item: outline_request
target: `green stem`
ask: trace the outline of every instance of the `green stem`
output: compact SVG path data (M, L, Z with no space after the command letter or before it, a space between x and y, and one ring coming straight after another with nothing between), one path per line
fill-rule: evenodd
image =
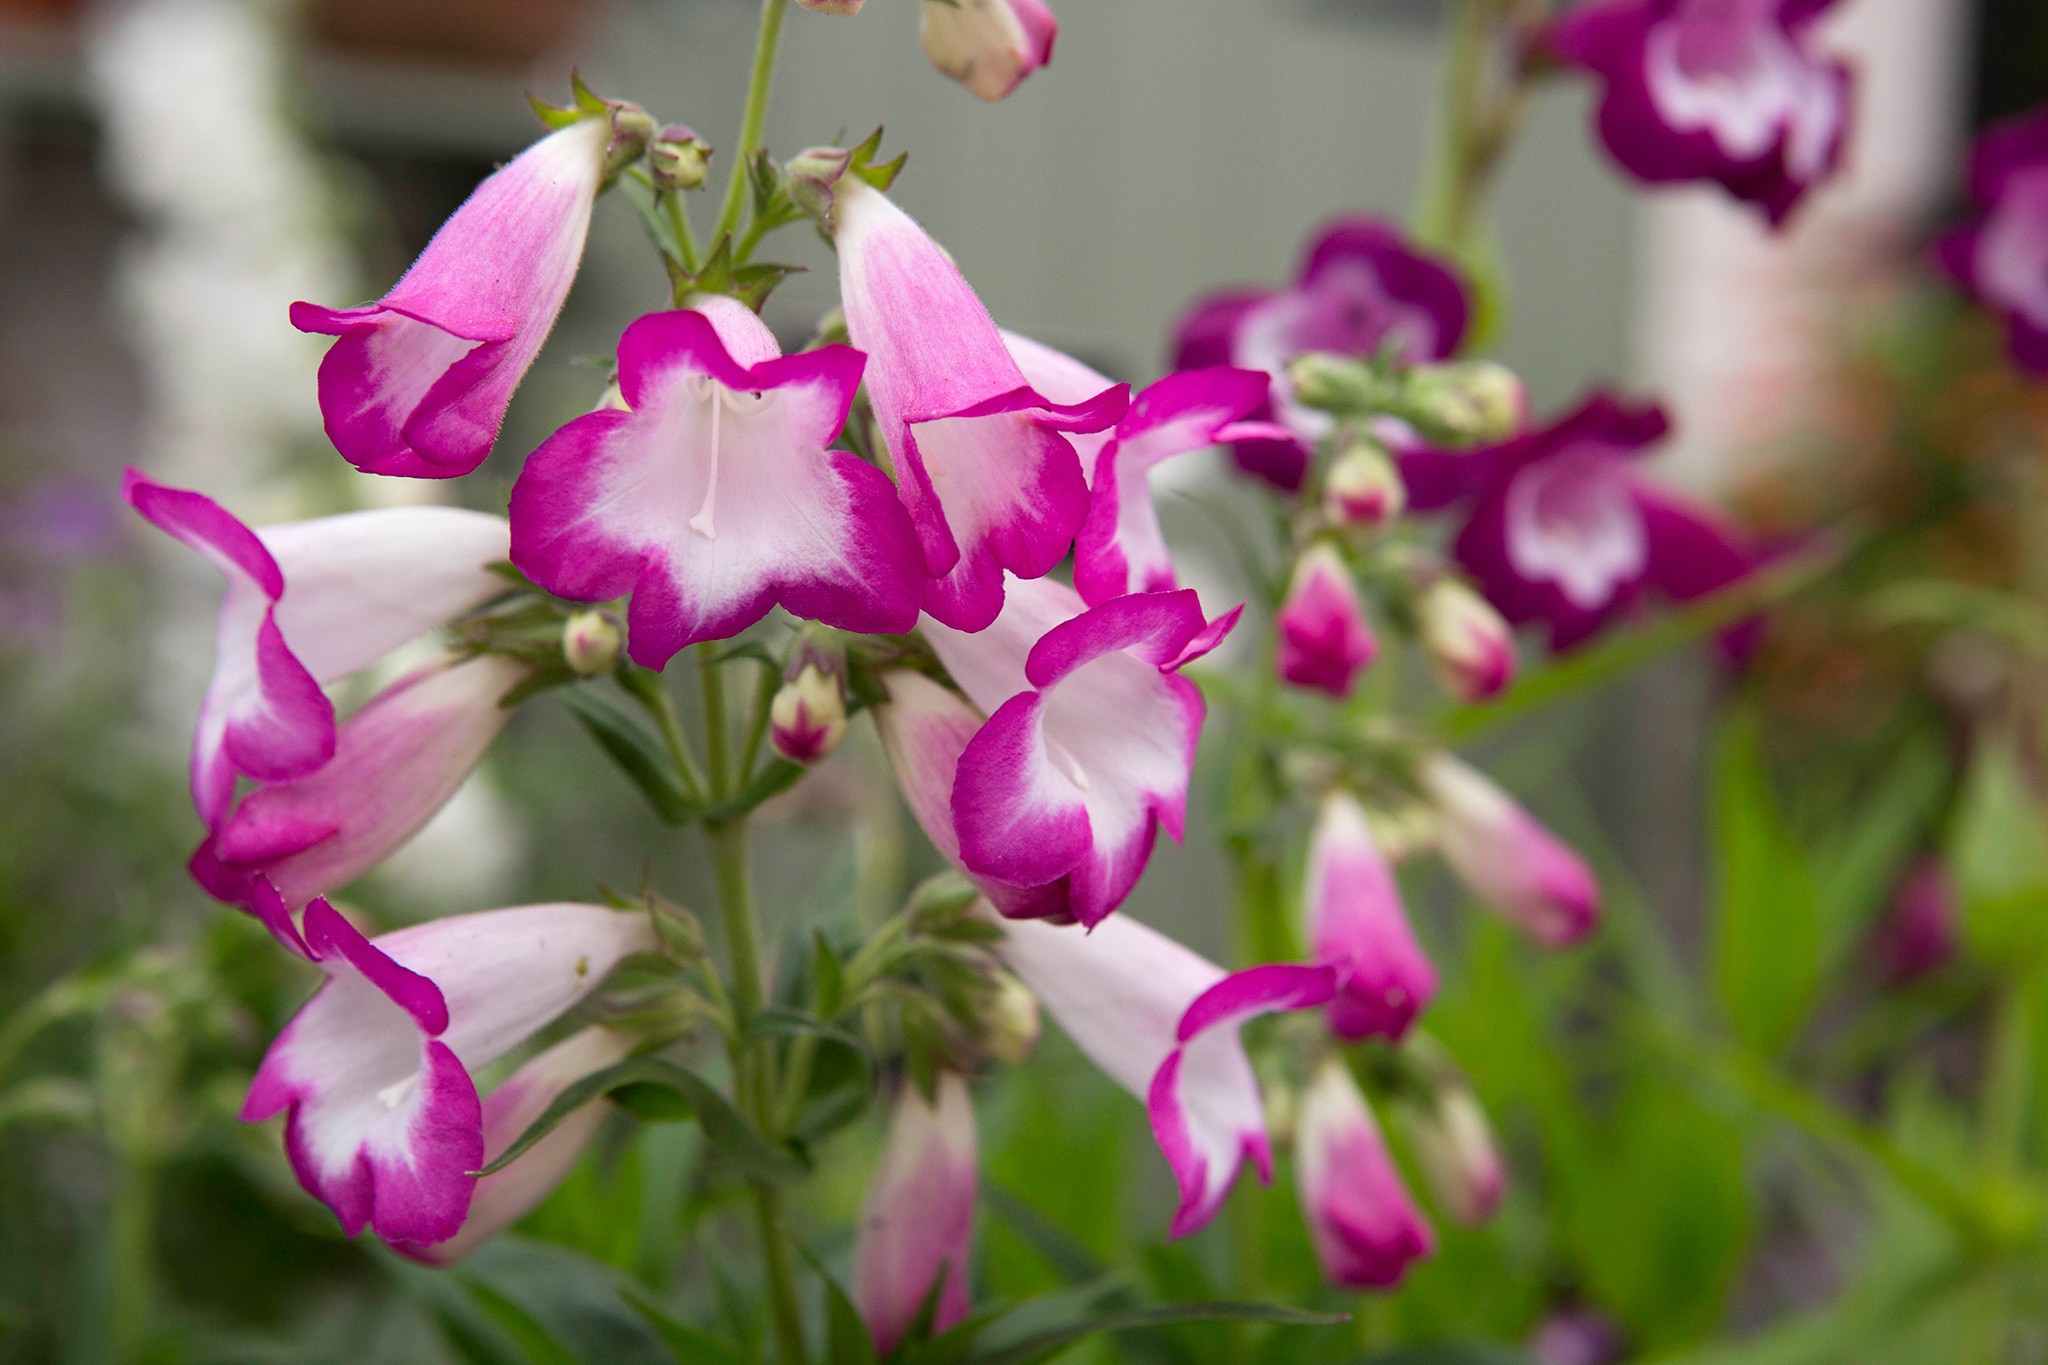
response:
M795 1259L785 1217L781 1190L772 1184L758 1180L751 1185L756 1219L764 1250L764 1266L771 1315L782 1365L805 1365L806 1355L796 1282Z
M2023 1153L2029 1085L2033 1061L2032 981L2023 979L2006 982L1999 992L1987 1057L1978 1135L1979 1157L1987 1171L1998 1177L2017 1173Z
M723 685L722 665L714 661L708 644L699 648L699 669L705 733L706 761L710 793L713 800L721 802L732 795L729 734Z
M751 887L748 830L745 818L724 824L707 826L706 833L730 960L732 995L743 1025L761 1010L765 1001L764 980L760 962Z
M693 275L700 269L700 259L696 241L688 217L687 210L681 191L664 194L666 211L673 229L677 246L682 256L682 266Z
M694 803L701 806L707 803L709 795L704 776L697 763L681 725L673 701L666 688L657 681L654 704L649 708L653 713L671 761L688 794Z
M745 197L747 169L760 145L782 23L790 0L763 0L756 44L737 151L732 163L720 212L710 239L715 253L717 240L737 229Z
M781 680L776 668L763 665L761 678L758 684L753 707L743 742L738 772L743 783L751 780L762 743L770 726L772 705Z

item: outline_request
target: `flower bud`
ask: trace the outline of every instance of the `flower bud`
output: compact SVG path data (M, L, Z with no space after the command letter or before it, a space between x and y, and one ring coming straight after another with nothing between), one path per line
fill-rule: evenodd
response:
M662 127L646 151L650 176L657 189L676 191L699 188L705 180L713 149L686 126L672 124Z
M1553 1313L1540 1324L1529 1340L1529 1351L1536 1365L1614 1365L1628 1355L1627 1345L1619 1329L1609 1320L1589 1308L1564 1308Z
M1297 357L1288 364L1287 375L1296 401L1307 407L1332 412L1342 416L1365 416L1379 411L1388 399L1387 387L1367 362L1324 352L1310 352Z
M1312 546L1300 559L1276 621L1278 633L1277 668L1286 682L1341 698L1349 696L1358 673L1372 662L1378 649L1356 587L1339 553L1327 542Z
M1494 608L1470 588L1454 578L1443 577L1424 590L1416 604L1417 628L1444 687L1463 702L1482 702L1499 694L1513 679L1516 669L1516 654L1511 629Z
M1878 926L1873 944L1885 980L1894 986L1908 982L1944 967L1956 956L1961 907L1946 866L1939 857L1929 856L1915 864L1897 889L1888 913Z
M1035 1047L1041 1032L1040 1009L1036 998L1014 975L998 970L994 974L990 990L982 997L978 1011L979 1039L982 1050L992 1060L1004 1065L1015 1065L1024 1060Z
M838 16L857 16L865 0L796 0L799 5L816 12Z
M1424 760L1416 773L1426 794L1436 804L1440 819L1440 852L1456 876L1475 897L1545 946L1559 949L1580 940L1596 926L1602 909L1598 885L1583 860L1484 775L1449 755L1437 753Z
M578 676L586 678L596 677L611 672L616 665L623 643L623 633L617 621L607 612L590 609L575 612L564 625L562 648L565 661Z
M1433 1253L1435 1237L1410 1198L1363 1097L1340 1060L1325 1059L1302 1098L1295 1140L1297 1193L1324 1276L1338 1286L1357 1289L1388 1288L1402 1281L1410 1264Z
M614 101L606 103L612 136L607 147L605 164L607 176L614 175L642 156L657 133L657 127L652 118L645 110L632 103Z
M1339 524L1371 528L1382 527L1400 516L1406 505L1406 489L1386 447L1376 438L1362 435L1355 438L1332 464L1324 486L1325 515Z
M835 186L853 163L853 149L821 146L804 149L784 166L786 188L793 202L806 212L820 219L829 230L834 226Z
M837 748L847 728L843 656L806 638L790 662L784 682L772 700L770 712L770 739L776 752L792 762L809 765L823 761Z
M1498 1209L1506 1188L1506 1167L1484 1112L1464 1078L1447 1071L1428 1094L1401 1102L1396 1111L1419 1166L1444 1213L1463 1226L1477 1226L1489 1220Z
M1058 24L1041 0L923 0L919 34L925 53L936 68L985 101L1001 100L1027 77L1050 61Z
M958 1074L940 1072L933 1102L928 1104L915 1085L905 1083L898 1098L882 1160L863 1206L855 1244L853 1299L879 1354L888 1355L911 1327L942 1275L933 1330L942 1331L968 1316L970 1305L966 1263L971 1243L978 1160L975 1120L966 1083Z
M1459 444L1474 444L1502 440L1514 434L1526 422L1527 396L1520 379L1504 367L1490 360L1419 365L1405 375L1402 391L1403 414L1423 429L1426 435Z

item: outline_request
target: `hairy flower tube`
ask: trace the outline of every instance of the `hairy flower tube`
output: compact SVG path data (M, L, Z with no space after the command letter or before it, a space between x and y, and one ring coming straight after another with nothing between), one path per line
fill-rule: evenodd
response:
M1783 222L1811 187L1833 174L1839 162L1850 122L1851 73L1846 65L1817 51L1812 30L1835 0L1597 0L1569 9L1550 35L1550 47L1562 59L1593 74L1603 83L1595 128L1611 155L1632 175L1647 182L1710 181L1761 208L1774 226Z
M1399 1283L1412 1263L1433 1253L1435 1236L1413 1202L1391 1158L1378 1125L1352 1077L1338 1058L1323 1061L1302 1097L1295 1138L1295 1167L1299 1200L1322 1270L1331 1283L1353 1289L1387 1288Z
M907 1080L899 1089L882 1158L863 1204L855 1242L853 1300L879 1354L886 1356L903 1338L940 1282L931 1326L935 1334L965 1319L970 1311L967 1266L971 1245L978 1175L977 1129L967 1083L958 1073L941 1070L930 1102Z
M199 709L189 772L195 805L208 828L218 827L232 803L238 776L281 782L307 776L334 757L336 743L335 711L322 686L369 667L396 649L503 591L506 583L488 568L507 554L507 526L502 519L452 508L412 507L358 512L252 529L203 494L157 484L130 467L123 477L123 496L149 522L202 555L224 576L226 587L216 625L214 675Z
M1340 699L1350 696L1357 676L1377 655L1377 642L1366 616L1363 601L1340 552L1328 542L1319 542L1300 557L1275 621L1277 636L1276 665L1281 678L1292 685L1319 691Z
M861 377L862 357L849 347L832 345L785 358L761 320L736 299L712 297L691 309L644 316L627 329L619 344L620 407L603 407L566 424L529 457L511 497L512 561L541 586L575 601L605 601L629 593L627 649L634 662L657 669L690 643L735 636L779 604L793 614L857 632L902 633L915 623L923 569L910 523L886 475L849 452L827 449L843 426Z
M485 181L439 230L415 263L380 302L349 310L294 303L290 320L302 331L336 336L319 369L319 398L327 435L348 462L369 473L440 479L466 474L483 462L494 443L513 393L546 340L575 277L615 131L611 117L586 117L547 135Z
M1440 822L1440 848L1447 865L1474 896L1545 947L1562 948L1577 942L1596 928L1602 907L1598 885L1583 860L1484 775L1449 755L1439 753L1426 758L1417 772L1426 795L1435 804Z
M849 172L831 190L843 309L852 343L867 353L866 385L930 574L922 604L931 617L959 631L983 631L1002 610L1006 571L1021 579L1038 579L1062 561L1087 515L1090 495L1078 454L1065 433L1108 430L1128 407L1128 387L1114 385L1084 402L1056 403L1031 387L970 285L940 246L882 192Z
M1012 93L1024 79L1051 61L1058 26L1055 18L1042 0L921 0L920 37L924 51L935 67L985 101L998 101Z
M433 1245L457 1235L471 1207L487 1148L484 1111L471 1072L508 1052L588 995L624 957L655 946L648 916L575 903L538 905L448 917L367 939L321 898L310 902L300 931L274 891L259 889L258 911L284 944L321 968L329 979L274 1040L253 1080L240 1114L246 1122L286 1114L285 1145L295 1171L307 1191L328 1205L350 1237L369 1227L388 1242Z
M1202 694L1176 670L1215 647L1235 623L1237 610L1208 622L1193 591L1131 594L1089 608L1073 590L1051 580L1011 581L1002 613L988 629L973 635L928 622L923 633L964 693L990 717L960 755L950 802L961 862L972 873L1015 886L1036 887L1067 881L1069 912L1084 924L1097 925L1121 903L1140 877L1161 826L1177 841L1182 835L1189 782L1204 714Z
M1411 247L1396 227L1375 218L1354 215L1328 222L1309 243L1293 286L1282 290L1227 290L1200 300L1178 324L1174 355L1176 370L1227 364L1267 371L1274 383L1271 413L1291 433L1286 439L1268 436L1236 442L1234 456L1241 467L1289 492L1301 486L1316 443L1332 429L1328 415L1295 403L1287 365L1299 355L1315 352L1370 358L1389 352L1404 365L1443 360L1457 353L1469 326L1472 308L1463 280L1451 266Z
M1398 1040L1437 991L1437 974L1414 937L1391 870L1356 797L1336 790L1323 798L1310 842L1304 889L1305 928L1315 960L1337 969L1336 996L1328 1009L1331 1031L1350 1041L1375 1036Z
M2037 377L2048 376L2048 106L1993 126L1978 139L1970 159L1969 186L1983 216L1976 222L1946 234L1938 244L1938 261L1958 285L2006 322L2009 354L2020 368Z
M475 766L508 717L501 699L529 673L526 665L500 656L484 656L425 669L385 690L339 726L333 759L304 778L259 786L246 794L194 853L190 870L202 887L223 902L250 908L258 877L269 880L293 907L343 887L403 845L440 809Z

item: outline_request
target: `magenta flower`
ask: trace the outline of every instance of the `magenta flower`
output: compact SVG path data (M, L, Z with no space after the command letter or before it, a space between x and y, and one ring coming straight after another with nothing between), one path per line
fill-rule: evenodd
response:
M592 992L624 957L655 946L649 918L588 905L538 905L444 918L367 940L322 899L307 905L302 936L274 891L259 887L256 908L285 946L321 967L329 979L275 1039L251 1083L240 1117L253 1122L286 1113L286 1149L302 1186L331 1208L350 1237L368 1226L387 1241L431 1245L456 1236L470 1209L486 1148L484 1109L471 1073L508 1052Z
M962 691L990 717L959 758L950 807L963 865L971 872L1012 886L1041 887L1068 879L1070 912L1084 924L1096 925L1123 901L1144 869L1159 827L1179 841L1204 706L1200 692L1176 670L1215 647L1236 622L1238 609L1209 623L1192 590L1128 595L1089 608L1072 590L1052 580L1012 581L1002 613L987 630L971 635L928 621L923 633Z
M349 310L294 303L290 319L299 330L338 337L319 367L319 397L327 434L348 462L369 473L427 478L454 477L475 469L491 451L513 392L546 340L575 277L613 134L610 118L589 116L548 135L483 182L438 232L403 278L377 303Z
M920 36L924 51L935 67L985 101L997 101L1007 96L1028 76L1051 61L1058 25L1052 13L1040 0L922 0Z
M1437 991L1437 975L1414 937L1393 876L1358 801L1340 790L1324 798L1309 847L1304 896L1307 935L1316 961L1336 968L1336 996L1329 1009L1329 1026L1338 1036L1351 1041L1373 1036L1399 1040Z
M1599 887L1583 860L1484 775L1445 753L1427 758L1417 772L1426 795L1435 804L1440 822L1440 849L1447 864L1472 895L1546 947L1564 948L1588 935L1598 924L1601 908Z
M1938 261L1959 285L2005 321L2008 331L2008 349L2016 365L2035 376L2048 376L2048 106L2035 112L1996 124L1979 138L1971 156L1970 179L1972 195L1984 211L1981 221L1946 234L1938 244Z
M1346 217L1329 222L1308 247L1294 286L1284 290L1237 290L1221 292L1198 302L1178 325L1173 368L1190 369L1226 364L1266 371L1273 379L1272 415L1291 432L1291 438L1243 440L1233 448L1239 466L1289 492L1300 487L1315 444L1332 429L1328 416L1293 402L1286 364L1307 351L1373 357L1390 348L1400 361L1411 364L1447 359L1458 351L1469 325L1471 306L1464 282L1450 266L1411 248L1395 227L1371 217Z
M1286 598L1276 616L1277 645L1276 664L1281 678L1294 685L1324 692L1338 699L1349 697L1357 676L1375 657L1378 649L1359 592L1339 552L1325 541L1312 546L1298 561Z
M1896 889L1888 912L1877 928L1873 945L1886 982L1897 985L1912 981L1950 964L1959 949L1961 905L1945 861L1931 854L1914 863Z
M944 251L880 191L848 173L832 188L843 305L851 340L869 356L865 380L931 580L924 586L923 607L932 617L960 631L982 631L1002 610L1005 570L1023 579L1041 578L1062 560L1088 512L1089 491L1076 450L1065 433L1105 431L1128 407L1128 389L1116 385L1079 404L1055 403L1031 387L978 298Z
M347 885L407 842L453 794L475 766L509 715L500 700L529 673L525 663L489 655L422 671L385 690L339 726L332 759L303 778L259 786L245 795L192 856L191 873L204 889L226 903L251 908L258 879L268 879L293 907Z
M971 1244L978 1175L976 1123L966 1081L954 1071L940 1071L934 1101L929 1104L912 1082L901 1085L883 1155L861 1211L854 1254L853 1300L880 1356L888 1356L913 1324L942 1274L931 1330L941 1332L966 1318L970 1310L967 1265Z
M1295 1143L1296 1190L1324 1276L1338 1286L1355 1289L1386 1289L1400 1283L1412 1263L1433 1254L1434 1234L1414 1204L1387 1149L1381 1131L1350 1073L1339 1058L1325 1059L1302 1097Z
M1809 188L1831 175L1839 163L1850 117L1851 74L1846 65L1817 51L1811 30L1835 0L1596 0L1570 10L1554 27L1549 41L1558 57L1595 75L1604 85L1595 125L1610 154L1632 175L1649 183L1709 180L1762 209L1774 226L1783 222Z
M124 473L123 496L152 524L202 554L227 580L215 635L215 671L198 715L190 771L193 798L203 821L214 829L228 811L239 775L277 782L307 776L333 757L336 742L335 709L321 687L371 666L401 646L504 591L506 584L487 567L507 555L507 526L502 519L453 508L413 507L357 512L253 530L202 494L159 485L132 468Z
M1453 549L1491 603L1513 624L1543 622L1557 650L1579 645L1614 619L1638 609L1653 592L1673 601L1686 602L1727 586L1753 571L1760 559L1729 527L1642 478L1635 465L1668 432L1668 420L1658 406L1631 407L1605 393L1597 393L1554 424L1496 446L1462 454L1407 452L1403 462L1413 506L1432 511L1469 496L1469 513Z
M569 422L530 455L511 496L512 561L543 588L576 601L607 601L629 592L628 653L639 664L658 669L688 644L737 635L778 604L794 614L860 633L903 633L915 625L923 567L911 526L886 475L850 452L827 449L843 426L862 374L860 353L835 345L783 358L766 326L740 302L718 297L690 310L648 315L631 324L619 343L620 408L605 407Z

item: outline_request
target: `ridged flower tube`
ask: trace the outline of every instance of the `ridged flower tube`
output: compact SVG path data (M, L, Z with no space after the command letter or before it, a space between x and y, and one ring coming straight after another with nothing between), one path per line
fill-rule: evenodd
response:
M258 911L282 942L321 968L329 979L274 1040L252 1082L240 1116L250 1122L286 1114L285 1147L302 1186L330 1207L350 1237L368 1227L390 1242L432 1245L456 1236L470 1210L486 1148L484 1109L471 1073L517 1046L593 991L625 956L655 946L648 917L589 905L547 904L453 916L367 939L322 899L307 905L301 932L276 894L264 887L256 898Z
M1356 1084L1339 1059L1325 1059L1302 1097L1295 1140L1295 1165L1299 1202L1325 1276L1339 1287L1383 1290L1401 1282L1411 1264L1433 1253L1435 1236L1415 1205L1392 1160L1379 1127Z
M1128 406L1128 387L1114 386L1081 403L1056 403L1031 388L979 299L943 249L889 198L854 174L845 174L831 190L843 309L852 343L867 354L866 386L930 575L922 600L926 613L959 631L983 631L1002 611L1006 571L1023 579L1041 578L1063 559L1088 512L1089 494L1077 453L1066 434L1111 428Z
M931 1329L939 1333L965 1319L970 1311L967 1266L971 1245L978 1176L976 1124L966 1081L957 1073L941 1070L930 1102L907 1080L898 1094L881 1163L869 1188L858 1225L854 1255L853 1299L879 1354L885 1357L902 1339L939 1283Z
M1441 854L1459 880L1478 899L1547 948L1567 947L1595 929L1602 909L1598 885L1584 861L1489 779L1446 753L1427 757L1417 771L1425 793L1438 809Z
M488 568L507 554L508 532L503 519L453 508L409 507L358 512L252 529L202 493L159 485L132 468L124 473L123 496L143 517L208 560L226 580L215 632L215 669L199 711L190 766L191 791L201 819L212 829L227 815L240 775L273 782L305 777L332 759L336 744L335 710L322 687L371 666L399 647L502 592L507 584Z
M1050 62L1057 33L1057 21L1042 0L922 0L919 34L924 51L935 67L985 101L998 101L1010 94L1027 77Z
M204 889L222 901L249 909L258 877L270 880L293 907L345 886L402 846L440 809L477 764L509 714L501 700L529 671L526 665L497 655L425 669L385 690L339 726L333 759L304 778L259 786L245 795L192 856L191 872Z
M779 604L793 614L859 633L902 633L913 626L925 573L910 523L887 476L848 451L831 450L861 381L862 357L847 346L828 346L786 357L759 318L737 300L716 297L685 310L643 316L625 330L618 351L621 403L578 417L534 451L514 488L510 505L513 563L552 593L579 601L606 601L630 592L627 650L636 663L657 669L689 644L736 635Z
M1323 798L1310 842L1304 889L1305 926L1315 961L1337 968L1336 997L1328 1010L1331 1030L1348 1041L1374 1036L1398 1040L1437 991L1437 974L1414 937L1395 880L1358 800L1338 790Z

